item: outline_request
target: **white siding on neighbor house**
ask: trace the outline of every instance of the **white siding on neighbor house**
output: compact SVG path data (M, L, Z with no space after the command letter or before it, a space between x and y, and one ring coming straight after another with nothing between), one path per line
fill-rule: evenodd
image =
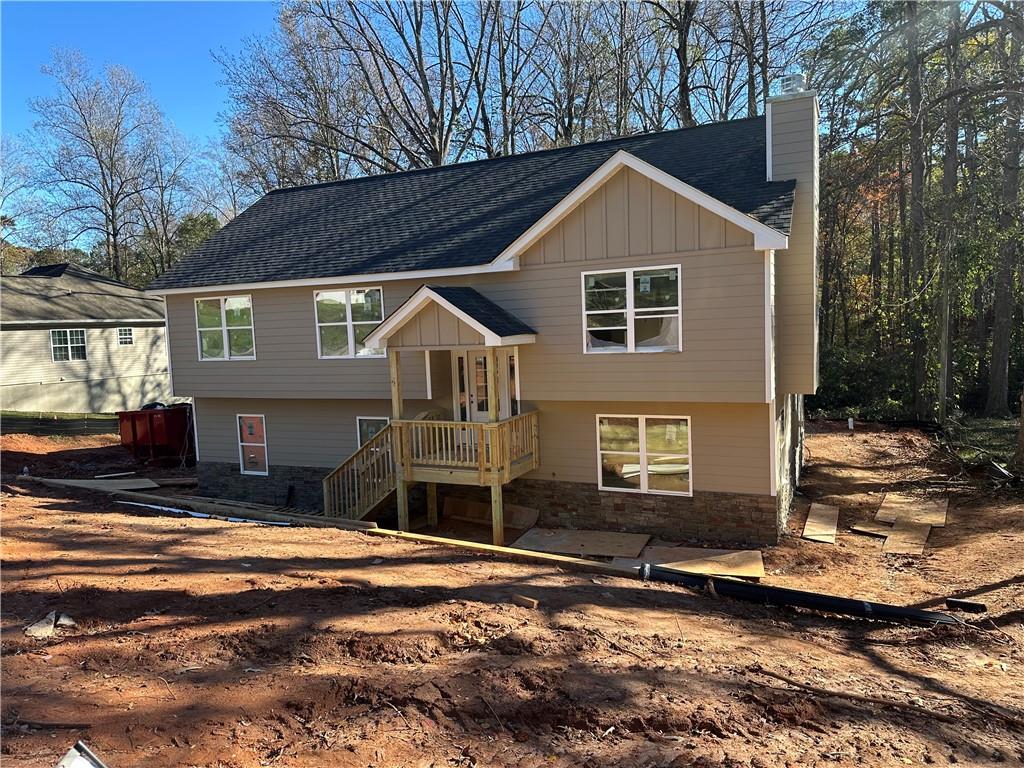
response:
M686 401L764 403L766 399L765 254L754 250L751 235L627 168L614 176L523 254L518 272L430 280L431 284L470 285L536 330L537 342L519 347L522 398L543 401ZM274 288L250 290L253 301L256 361L199 362L196 349L194 298L203 293L166 296L176 393L199 397L224 397L381 399L390 396L386 359L318 360L312 288ZM682 352L584 355L581 274L589 270L674 265L681 267L682 303ZM424 357L420 351L402 353L404 397L416 399L426 397ZM383 282L385 314L390 315L421 286L421 281L397 280Z
M171 400L164 327L122 326L61 326L85 329L87 360L54 361L52 357L50 328L0 329L0 407L6 410L96 413L138 408L146 402ZM118 327L133 327L133 345L122 345L118 342Z

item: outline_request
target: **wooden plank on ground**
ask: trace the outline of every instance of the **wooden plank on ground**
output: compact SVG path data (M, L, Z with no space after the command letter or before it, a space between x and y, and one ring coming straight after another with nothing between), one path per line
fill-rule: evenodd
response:
M759 550L739 550L681 547L659 547L651 546L644 548L637 559L641 562L655 564L688 572L713 575L733 576L743 578L761 578L765 576L762 554ZM622 558L616 558L612 562L625 566L634 564Z
M928 499L889 492L885 496L875 517L876 522L893 523L900 519L936 527L945 527L948 505L948 498L937 499Z
M883 543L882 552L892 554L913 554L918 555L923 554L924 548L932 526L924 523L898 518L892 527L892 531Z
M516 548L534 551L580 555L620 557L637 557L651 536L645 534L637 534L599 531L532 528L522 535L512 546Z
M836 540L836 534L839 511L837 507L818 503L812 503L806 519L802 537L812 541L834 544Z
M879 523L872 521L865 521L851 526L851 530L857 533L885 538L889 536L892 532L893 528L891 524Z
M157 483L151 480L143 478L97 479L49 478L44 478L54 485L59 486L80 488L101 491L155 489L159 487Z

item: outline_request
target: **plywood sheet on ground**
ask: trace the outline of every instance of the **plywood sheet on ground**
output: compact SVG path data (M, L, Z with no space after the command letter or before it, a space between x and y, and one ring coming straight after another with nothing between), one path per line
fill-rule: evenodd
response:
M491 525L492 516L490 505L469 499L454 497L446 497L444 504L444 517L459 521ZM503 504L503 523L506 528L510 528L523 530L531 528L537 523L539 513L537 509L513 504Z
M809 540L826 543L834 544L836 540L836 533L839 511L837 507L818 503L812 503L806 519L802 537Z
M929 524L898 518L892 527L892 531L885 540L882 547L883 553L898 554L913 554L918 555L923 554L925 544L928 538L931 528Z
M851 530L857 533L886 538L892 533L893 528L892 524L880 523L869 520L864 522L855 524L851 526Z
M898 520L905 520L935 527L945 527L949 499L927 499L895 493L887 493L874 519L879 522L893 523Z
M81 479L45 478L52 483L69 487L76 487L101 491L154 489L160 487L157 483L144 478L98 479Z
M660 547L652 546L644 549L638 558L631 560L617 558L613 560L613 564L629 565L634 566L641 562L660 565L693 573L751 578L763 578L765 574L762 553L757 550L738 550L680 547Z
M580 530L532 528L522 535L512 546L516 548L545 552L582 555L618 557L637 557L650 538L648 534L638 534Z

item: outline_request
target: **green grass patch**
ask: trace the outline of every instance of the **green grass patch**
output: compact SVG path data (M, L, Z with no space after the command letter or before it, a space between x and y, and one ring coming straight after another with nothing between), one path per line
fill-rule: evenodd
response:
M85 419L94 420L113 420L117 419L116 414L110 413L70 413L48 412L24 412L18 411L0 410L0 419L12 418L21 419L73 420Z
M1004 465L1008 463L1015 450L1019 424L1018 419L972 418L966 418L956 422L950 422L948 433L952 447L963 460L969 463L985 462L992 460Z

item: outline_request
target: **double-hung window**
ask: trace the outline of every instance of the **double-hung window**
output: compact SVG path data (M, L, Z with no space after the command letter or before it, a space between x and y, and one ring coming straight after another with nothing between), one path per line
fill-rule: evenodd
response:
M690 446L689 418L678 416L637 416L599 415L597 419L599 488L603 490L675 495L691 495Z
M385 354L383 350L365 347L364 339L384 318L382 288L373 288L345 289L317 291L314 296L317 331L318 357L322 358L381 357Z
M129 327L119 327L117 330L117 338L119 346L132 346L134 343L133 328Z
M357 430L358 444L360 447L368 442L385 428L387 427L391 420L387 417L373 417L357 416Z
M582 273L585 348L585 353L648 352L681 351L681 307L680 266L671 266Z
M265 419L263 415L251 415L239 414L237 418L239 441L240 469L242 474L263 475L268 475L268 466L267 443L265 427Z
M252 360L256 358L254 342L254 329L251 297L247 295L195 299L199 356L200 360Z
M84 329L52 329L50 335L52 358L53 362L74 361L87 361L86 333Z

